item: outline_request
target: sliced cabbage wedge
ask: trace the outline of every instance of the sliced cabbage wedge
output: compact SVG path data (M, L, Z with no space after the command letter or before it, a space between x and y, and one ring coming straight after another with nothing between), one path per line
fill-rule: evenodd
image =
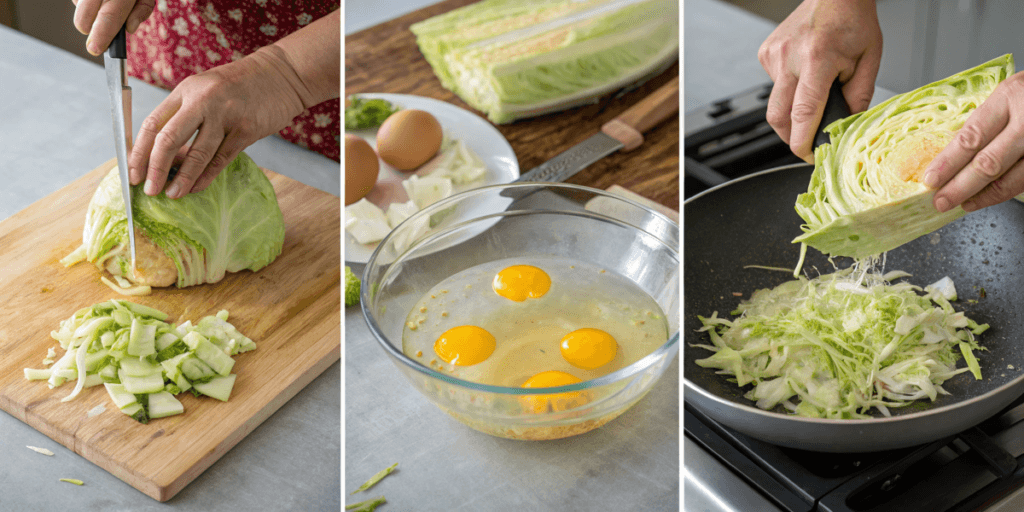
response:
M97 188L87 209L82 246L60 261L67 266L84 260L138 285L183 287L221 281L227 272L237 272L246 269L257 271L269 264L281 253L284 239L284 222L273 187L264 173L245 153L240 153L205 190L172 200L163 193L156 196L144 195L141 184L131 187L136 237L136 267L131 269L126 218L117 167L113 167Z
M454 92L474 108L486 113L491 121L499 124L592 102L601 95L640 80L672 62L678 55L678 3L673 0L484 0L410 26L420 49L444 87Z
M886 252L950 223L966 213L960 206L941 214L931 205L935 191L923 185L923 173L933 158L948 144L970 115L1014 69L1013 57L1009 54L907 93L898 95L868 110L837 121L825 127L832 141L815 149L815 166L807 192L798 197L795 208L805 223L802 227L804 234L795 239L793 243L804 243L828 255L862 258Z

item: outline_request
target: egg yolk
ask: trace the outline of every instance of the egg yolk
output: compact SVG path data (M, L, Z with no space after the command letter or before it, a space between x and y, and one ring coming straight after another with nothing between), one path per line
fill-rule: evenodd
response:
M485 360L494 352L496 345L496 340L494 336L484 329L473 325L465 325L452 328L442 334L435 343L434 348L436 354L446 362L460 366L468 366L480 363Z
M598 368L612 361L617 351L617 342L612 336L602 330L591 328L582 328L563 336L561 344L561 353L564 359L575 367L590 370Z
M581 379L574 376L568 373L554 370L539 373L529 378L522 386L525 388L538 388L562 386L581 382Z
M542 269L527 265L516 265L504 269L495 275L492 285L495 292L499 295L520 303L528 298L539 298L550 290L551 281L549 276Z
M589 400L588 393L576 391L553 394L547 394L523 397L523 403L527 410L537 414L567 410L585 405ZM551 370L538 373L527 380L521 387L528 388L537 388L561 386L579 383L581 379L562 371Z

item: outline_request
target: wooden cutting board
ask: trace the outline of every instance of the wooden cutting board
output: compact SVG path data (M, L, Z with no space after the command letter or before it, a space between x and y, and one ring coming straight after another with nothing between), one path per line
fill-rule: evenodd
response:
M286 231L282 254L260 272L229 273L220 283L184 288L155 289L152 295L132 298L119 295L101 283L98 268L86 262L66 269L57 261L80 245L86 207L100 180L114 164L114 159L0 223L0 408L155 499L166 502L340 357L340 198L267 170L283 213ZM256 342L258 349L235 356L236 381L229 403L185 393L178 396L186 413L141 424L125 416L113 404L102 386L86 389L72 402L60 402L73 388L73 381L51 391L45 381L25 381L23 367L40 368L50 346L61 356L64 352L49 333L77 310L111 298L124 298L165 311L173 323L201 318L227 308L230 322ZM102 403L106 411L89 418L86 413Z

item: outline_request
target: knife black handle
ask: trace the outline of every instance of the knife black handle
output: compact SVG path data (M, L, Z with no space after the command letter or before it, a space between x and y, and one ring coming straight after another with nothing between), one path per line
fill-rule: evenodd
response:
M112 58L123 59L127 59L126 28L126 22L115 36L108 48L108 55Z
M837 76L831 86L821 120L816 133L813 143L813 148L816 148L826 143L830 142L830 135L822 130L833 122L852 115L842 91L842 84Z

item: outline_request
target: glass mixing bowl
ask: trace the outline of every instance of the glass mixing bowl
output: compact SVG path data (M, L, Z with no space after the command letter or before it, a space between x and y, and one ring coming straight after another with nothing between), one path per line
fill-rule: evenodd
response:
M535 440L563 438L596 429L629 409L650 390L679 351L679 227L668 218L635 202L609 193L576 185L548 183L517 183L479 188L446 198L409 217L381 242L364 269L361 291L362 311L372 333L403 374L430 401L461 422L481 432L505 438ZM631 365L598 378L566 386L543 388L500 387L463 380L430 368L405 355L402 350L403 329L411 309L430 288L458 272L488 262L520 256L569 257L614 272L631 280L657 302L667 319L667 342Z

